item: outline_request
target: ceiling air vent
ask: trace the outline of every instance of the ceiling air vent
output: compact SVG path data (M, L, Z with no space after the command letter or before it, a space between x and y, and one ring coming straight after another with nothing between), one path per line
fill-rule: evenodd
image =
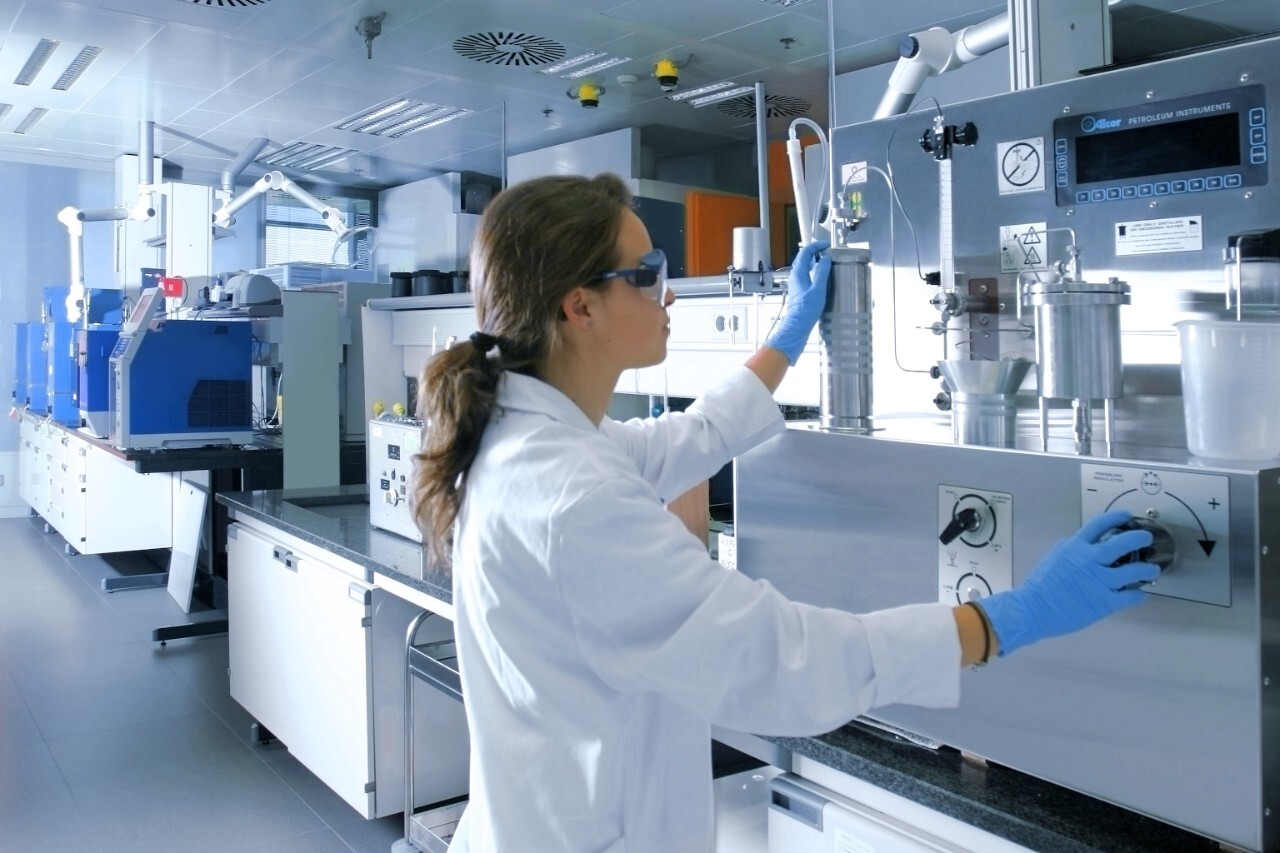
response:
M454 40L453 49L461 56L481 62L492 64L532 66L555 62L564 57L565 49L563 45L541 36L502 31L473 34Z
M811 102L798 97L774 95L765 95L767 118L791 117L808 112L812 106ZM737 117L754 118L756 113L754 95L744 96L727 99L715 105L720 112Z
M235 8L251 7L265 4L271 2L271 0L180 0L183 2L210 7Z

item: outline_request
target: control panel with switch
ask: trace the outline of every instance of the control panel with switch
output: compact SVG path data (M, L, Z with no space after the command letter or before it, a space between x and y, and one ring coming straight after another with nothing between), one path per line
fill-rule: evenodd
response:
M939 602L953 604L985 598L996 592L1012 588L1012 494L952 485L939 485L938 490L938 554Z

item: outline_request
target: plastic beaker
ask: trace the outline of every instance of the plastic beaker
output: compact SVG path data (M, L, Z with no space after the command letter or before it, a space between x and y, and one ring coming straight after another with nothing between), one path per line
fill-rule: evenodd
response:
M1213 320L1184 320L1175 324L1180 336L1182 389L1188 449L1197 456L1238 460L1259 460L1280 457L1280 324Z

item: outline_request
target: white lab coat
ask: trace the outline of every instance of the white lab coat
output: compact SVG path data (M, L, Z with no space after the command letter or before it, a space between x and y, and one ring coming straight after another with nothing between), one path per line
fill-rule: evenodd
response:
M949 606L918 605L861 616L789 602L768 584L721 568L661 503L713 475L727 461L784 429L774 400L757 377L745 368L682 414L624 424L606 419L597 429L566 395L535 378L507 373L499 388L500 413L489 424L469 475L455 543L453 584L459 664L471 736L471 801L451 847L457 853L657 853L708 852L714 845L709 741L711 724L758 734L816 734L834 729L871 707L897 702L946 707L959 701L960 646Z

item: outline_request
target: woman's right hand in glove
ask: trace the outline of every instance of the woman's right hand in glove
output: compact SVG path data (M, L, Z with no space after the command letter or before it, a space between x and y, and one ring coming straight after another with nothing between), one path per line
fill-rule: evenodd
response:
M1015 589L998 593L974 603L983 609L998 641L999 655L1003 656L1043 638L1070 633L1082 629L1111 614L1141 603L1146 595L1134 586L1156 580L1160 572L1158 566L1143 562L1115 565L1122 557L1152 544L1152 534L1146 530L1128 530L1107 535L1130 520L1130 512L1111 511L1092 518L1074 535L1060 541L1036 566L1025 582Z

